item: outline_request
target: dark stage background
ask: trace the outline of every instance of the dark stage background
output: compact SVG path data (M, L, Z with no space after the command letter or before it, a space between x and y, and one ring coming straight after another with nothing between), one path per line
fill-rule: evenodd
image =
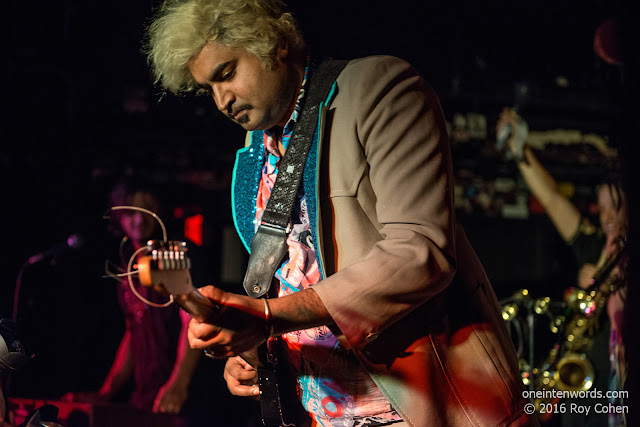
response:
M12 2L2 20L8 42L2 44L3 141L0 150L4 247L0 261L0 314L11 317L16 282L21 275L20 312L25 339L36 355L33 363L12 381L17 394L52 398L70 390L98 388L112 359L123 328L112 280L102 278L105 260L117 246L102 216L108 207L107 192L119 175L129 170L143 171L167 191L172 205L183 213L164 218L171 229L181 231L186 217L203 214L203 247L209 257L213 283L237 284L245 258L230 230L229 185L235 151L242 146L243 132L215 113L211 100L158 96L139 50L144 28L156 1L64 1ZM573 281L575 265L547 218L525 201L525 215L512 215L501 209L469 210L473 182L506 182L525 195L515 169L492 151L495 123L501 108L519 102L533 130L571 129L604 137L608 145L618 149L624 139L617 124L625 81L621 68L605 62L594 53L593 38L597 26L613 15L627 10L625 5L611 0L565 0L469 2L291 0L291 5L316 54L345 58L373 54L394 54L413 63L439 93L445 114L455 129L456 117L484 116L484 132L451 139L461 192L460 218L501 299L526 286L539 295L557 296ZM573 185L575 198L588 213L590 189L607 161L587 143L544 151L553 174ZM30 256L63 241L74 232L84 237L81 249L61 251L56 258L21 268ZM515 203L502 193L501 206Z

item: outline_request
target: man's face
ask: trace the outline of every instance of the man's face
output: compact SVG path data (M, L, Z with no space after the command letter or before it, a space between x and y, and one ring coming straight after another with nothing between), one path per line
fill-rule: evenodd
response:
M276 125L284 126L292 113L297 96L298 82L285 61L287 54L286 49L279 49L276 66L271 70L266 70L256 56L243 49L223 46L215 41L206 45L199 54L190 61L188 67L195 81L210 92L219 110L246 130L266 130Z

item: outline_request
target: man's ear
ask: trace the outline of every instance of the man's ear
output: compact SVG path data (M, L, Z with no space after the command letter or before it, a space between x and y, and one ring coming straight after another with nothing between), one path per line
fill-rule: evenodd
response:
M288 42L284 40L281 40L278 47L276 55L277 59L281 61L284 61L288 56L289 55Z

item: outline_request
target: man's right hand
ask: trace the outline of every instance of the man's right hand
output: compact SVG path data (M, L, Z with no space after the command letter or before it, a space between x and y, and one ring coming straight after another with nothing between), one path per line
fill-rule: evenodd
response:
M258 375L257 370L248 363L240 356L234 356L236 357L231 357L227 360L224 371L224 379L226 380L229 391L234 395L247 397L255 397L259 396ZM244 354L251 353L249 352L245 352Z
M524 153L523 154L524 147L528 134L528 124L517 114L515 110L508 108L504 108L500 115L496 126L497 142L497 146L499 150L506 149L508 154L508 158L512 157L519 161L523 159Z

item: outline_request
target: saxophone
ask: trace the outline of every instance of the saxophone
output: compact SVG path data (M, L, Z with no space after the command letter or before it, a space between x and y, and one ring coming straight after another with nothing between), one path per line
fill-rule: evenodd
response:
M562 341L552 348L540 368L533 371L536 376L535 389L552 389L568 391L586 391L592 388L595 379L593 366L585 354L593 345L593 336L599 326L599 320L602 310L606 308L608 298L620 283L621 277L616 267L624 251L622 240L619 249L611 255L607 259L594 276L592 280L592 284L587 290L570 288L565 295L566 304L571 313L571 319L567 324L564 318L556 319L552 325L557 331L565 324ZM542 399L534 402L538 406L544 403Z

